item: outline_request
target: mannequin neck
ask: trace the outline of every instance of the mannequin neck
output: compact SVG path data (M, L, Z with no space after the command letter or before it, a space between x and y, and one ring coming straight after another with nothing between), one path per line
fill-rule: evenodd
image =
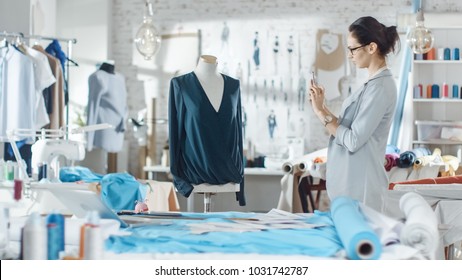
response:
M216 111L218 112L222 99L224 87L224 79L222 75L218 72L217 67L216 57L207 55L203 55L205 56L201 56L194 72L202 87L208 97L210 102Z
M115 66L111 64L107 63L103 63L100 67L99 69L111 74L114 74L115 72Z
M216 57L211 56L207 55L203 55L205 56L201 56L195 69L194 72L199 78L203 78L206 79L215 76L220 76L220 75L217 70L217 64Z

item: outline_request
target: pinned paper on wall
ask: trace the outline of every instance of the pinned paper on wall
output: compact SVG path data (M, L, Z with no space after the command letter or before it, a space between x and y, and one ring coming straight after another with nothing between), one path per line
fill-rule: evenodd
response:
M327 100L335 99L341 95L340 88L340 80L345 74L345 62L346 58L343 43L343 36L340 34L334 34L325 29L320 29L317 34L316 57L314 67L320 84L324 85Z

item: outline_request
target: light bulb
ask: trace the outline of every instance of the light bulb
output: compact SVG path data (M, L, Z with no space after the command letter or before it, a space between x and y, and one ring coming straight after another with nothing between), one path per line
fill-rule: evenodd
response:
M407 41L413 52L417 54L423 54L428 52L433 46L434 38L432 32L424 26L424 20L423 11L419 10L416 17L416 26L411 29L407 37Z
M153 19L152 4L148 1L146 1L146 8L142 23L136 34L134 41L137 49L144 57L147 60L151 59L156 53L159 49L161 44L161 36L156 28L152 23Z

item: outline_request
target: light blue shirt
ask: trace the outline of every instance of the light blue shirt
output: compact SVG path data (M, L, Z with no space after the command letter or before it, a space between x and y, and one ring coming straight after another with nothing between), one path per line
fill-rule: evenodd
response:
M338 121L339 126L335 136L331 136L329 141L326 180L328 196L331 200L339 196L347 196L362 202L371 207L380 211L382 207L383 197L388 187L388 179L384 166L384 160L389 131L394 114L397 100L397 90L394 79L390 71L386 69L369 80L356 92L344 101Z

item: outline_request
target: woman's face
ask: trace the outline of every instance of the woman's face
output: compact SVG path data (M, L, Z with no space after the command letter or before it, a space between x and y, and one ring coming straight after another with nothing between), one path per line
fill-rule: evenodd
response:
M369 45L361 45L353 35L350 31L347 40L347 55L350 60L359 68L366 68L369 66L370 62L371 56L368 51L368 49Z

